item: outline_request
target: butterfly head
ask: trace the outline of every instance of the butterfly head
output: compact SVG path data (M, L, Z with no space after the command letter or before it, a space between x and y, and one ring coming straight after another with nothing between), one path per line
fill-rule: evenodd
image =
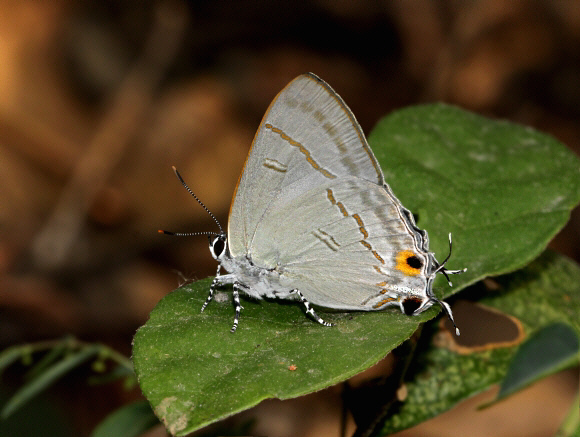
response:
M467 269L455 270L451 270L445 269L445 265L450 258L452 245L451 234L449 234L449 254L442 263L438 263L434 258L433 254L429 253L430 261L429 265L433 266L430 273L427 273L427 285L423 293L417 294L408 294L399 301L399 305L402 312L407 315L419 315L436 303L441 306L448 317L454 325L457 335L460 335L459 330L455 324L453 314L449 305L436 297L432 289L432 285L437 273L443 274L446 278L450 286L452 285L448 275L462 273Z
M411 296L403 299L400 302L401 311L407 315L415 315L419 314L425 310L428 303L430 299L423 299L418 296ZM429 307L432 303L428 305Z
M211 254L214 259L218 261L222 261L227 251L227 236L223 231L222 233L211 235L209 235L209 247Z
M460 336L460 332L455 323L452 311L449 305L445 302L437 298L431 291L425 296L420 296L412 295L404 298L399 301L399 305L403 313L410 316L415 316L420 314L435 304L439 304L455 327L456 335Z

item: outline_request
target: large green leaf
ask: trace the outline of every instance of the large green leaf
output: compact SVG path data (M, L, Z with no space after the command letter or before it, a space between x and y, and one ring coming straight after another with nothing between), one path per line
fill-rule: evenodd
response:
M138 330L134 340L133 358L142 391L153 406L156 413L172 433L182 435L222 418L255 405L265 398L291 398L315 391L342 381L374 364L413 333L421 321L437 314L435 309L428 311L425 316L412 318L393 311L387 317L381 313L364 314L356 313L325 314L325 318L337 325L331 328L324 327L306 318L301 306L263 302L245 301L240 326L234 335L229 332L233 319L233 308L230 301L212 302L203 313L199 312L211 283L209 279L189 285L169 294L154 309L147 324Z
M496 348L485 351L462 355L443 347L438 347L431 343L431 336L424 336L422 350L413 369L408 375L407 387L408 397L397 413L389 418L383 429L384 435L414 426L451 408L460 401L486 390L492 385L502 382L519 347ZM573 329L576 334L580 333L580 269L573 261L552 252L547 252L523 270L497 278L501 287L495 291L489 291L479 302L516 317L521 321L528 337L555 323L565 324ZM481 295L481 286L475 286L466 290L463 295L476 297ZM563 365L554 365L542 373L546 376L562 369ZM576 360L562 359L568 366L577 365L579 356Z
M580 163L566 148L550 137L520 126L489 120L442 104L405 109L382 120L369 138L384 171L387 181L405 205L418 215L420 226L428 230L440 259L447 253L447 232L453 232L455 244L450 268L469 267L469 272L454 279L459 286L445 289L448 295L483 277L519 268L540 254L554 234L565 224L571 210L580 200ZM273 397L284 399L318 390L348 378L375 363L412 334L419 324L435 316L437 307L413 319L399 314L396 309L377 313L324 314L324 318L337 324L335 328L324 328L305 318L302 308L294 304L244 302L240 326L235 336L228 332L234 316L231 302L213 302L203 314L198 313L210 287L207 279L167 295L152 312L150 320L137 333L134 343L133 358L142 391L171 432L182 435Z

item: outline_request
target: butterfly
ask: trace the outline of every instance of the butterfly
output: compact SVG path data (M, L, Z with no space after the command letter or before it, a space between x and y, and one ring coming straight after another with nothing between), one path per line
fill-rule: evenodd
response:
M318 315L311 305L340 310L377 311L396 305L406 315L418 315L435 304L441 305L459 334L449 305L435 296L431 287L437 274L443 274L451 285L448 275L461 273L467 270L447 270L445 266L451 255L452 240L449 233L449 255L440 264L430 250L427 232L418 228L412 215L395 196L385 181L382 170L353 114L338 94L324 81L310 72L296 77L272 101L257 131L233 196L226 234L216 218L187 185L175 168L175 173L185 188L215 220L221 232L183 233L161 232L174 235L209 234L211 255L219 264L202 312L211 301L217 287L232 284L235 315L231 333L237 330L241 313L240 292L257 299L268 298L300 300L310 318L325 326L333 326Z

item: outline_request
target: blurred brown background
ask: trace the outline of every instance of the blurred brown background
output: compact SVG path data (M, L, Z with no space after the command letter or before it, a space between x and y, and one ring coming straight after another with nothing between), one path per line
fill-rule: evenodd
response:
M215 225L179 184L170 168L175 164L195 192L225 225L231 197L254 133L269 102L284 85L300 73L311 71L325 79L348 103L367 134L381 117L401 106L443 100L486 115L535 126L580 152L580 3L575 0L495 1L316 1L296 2L256 1L68 1L0 0L0 347L73 334L86 341L102 341L129 356L131 337L160 298L186 280L215 274L215 264L208 251L206 237L173 238L157 234L158 228L180 231L216 231ZM263 425L277 416L276 426L260 428L260 433L274 435L337 435L340 408L335 389L301 400L263 405L253 413ZM83 374L69 376L48 395L75 433L86 435L108 412L139 395L138 390L126 394L119 386L86 387ZM543 399L539 412L545 412L546 405L557 405L558 417L546 413L541 422L554 432L573 391L576 374L571 373L529 396ZM552 245L554 249L580 260L579 210ZM452 421L467 415L453 410L448 421L409 435L474 435L474 418L463 429ZM527 419L514 435L551 435L545 429ZM505 409L521 408L530 417L542 416L523 400ZM297 430L290 411L297 411L305 428ZM492 427L502 421L489 418L482 421ZM309 411L314 420L304 421L304 411ZM481 435L501 435L486 428ZM160 429L150 435L164 435Z

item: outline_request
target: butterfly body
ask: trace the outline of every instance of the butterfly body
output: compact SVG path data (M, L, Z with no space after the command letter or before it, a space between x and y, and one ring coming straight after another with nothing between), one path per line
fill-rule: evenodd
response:
M220 285L239 283L244 293L250 297L255 299L270 298L276 298L283 299L288 298L291 294L287 288L282 286L280 282L280 274L275 267L273 268L257 265L253 261L247 257L242 256L237 258L232 258L228 251L221 256L216 258L220 263L220 267L227 271L227 274L217 276Z

